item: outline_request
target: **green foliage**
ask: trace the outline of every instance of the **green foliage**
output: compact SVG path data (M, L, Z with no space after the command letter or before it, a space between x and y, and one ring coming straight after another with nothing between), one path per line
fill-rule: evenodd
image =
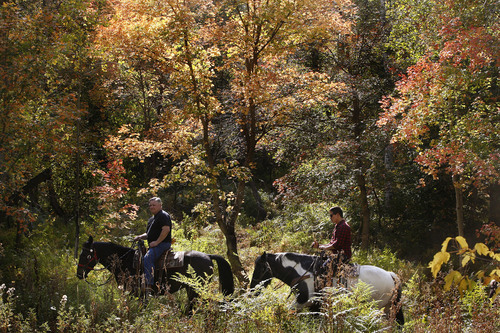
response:
M386 270L396 272L406 267L405 263L397 257L396 253L388 248L381 249L375 248L371 248L367 250L355 250L353 253L352 261L358 264L363 265L372 265L377 266Z
M385 328L387 328L388 324L384 317L383 311L378 309L375 301L370 301L370 287L362 282L357 284L355 288L351 290L328 288L325 291L325 295L322 296L322 314L324 318L325 330L329 332L377 332Z
M270 219L265 220L249 230L252 246L256 246L272 252L303 252L309 250L311 242L315 239L330 239L333 226L330 222L328 216L328 211L331 207L326 203L321 202L310 204L290 204L282 210L280 215Z
M488 290L485 290L485 286L477 283L474 287L466 291L463 296L460 300L464 313L468 315L471 318L484 313L490 312L493 306L495 306L494 303L489 300L488 295Z
M63 295L61 299L59 309L57 313L56 326L57 332L81 332L88 331L91 323L88 314L85 310L84 306L82 305L77 309L75 309L71 306L67 306L67 296Z
M0 287L0 327L1 331L6 332L10 329L11 323L14 318L14 294L15 288L10 288L6 290L7 288L5 284L1 284Z

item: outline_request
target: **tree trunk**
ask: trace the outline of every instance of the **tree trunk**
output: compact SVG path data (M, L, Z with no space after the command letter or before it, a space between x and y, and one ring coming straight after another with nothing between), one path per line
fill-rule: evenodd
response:
M365 176L361 173L356 176L359 189L359 193L361 206L362 216L362 225L361 244L361 248L365 250L369 248L370 226L370 213L367 196L366 181Z
M237 279L242 285L243 288L246 288L249 282L249 279L243 267L239 257L238 251L237 238L235 230L235 222L230 222L227 227L227 234L225 234L227 250L228 261L230 262L233 273Z
M464 223L463 202L463 198L462 185L460 181L460 176L458 175L453 175L452 178L455 191L456 205L456 214L458 231L458 235L463 237L464 235Z
M369 247L370 227L370 214L366 184L366 178L364 173L365 167L363 159L363 153L361 148L361 142L363 133L362 112L359 97L356 92L353 96L353 108L352 119L354 126L354 137L358 145L356 153L356 181L358 186L362 217L361 245L362 249L366 249Z
M225 209L221 209L221 204L222 204L216 195L213 196L215 211L216 209L216 216L218 224L226 239L227 255L233 273L243 286L245 289L249 282L248 277L241 263L238 253L237 238L235 228L236 221L243 201L245 186L245 182L239 180L235 203L232 213L228 215L225 213Z
M259 193L256 185L254 181L252 180L251 180L248 185L249 185L252 191L252 193L257 205L257 212L256 217L257 215L257 221L261 221L266 218L267 214L267 213L262 202L262 200Z
M394 165L393 150L393 145L388 145L384 151L384 161L386 177L385 187L384 202L384 207L386 212L391 212L392 199L393 193L392 170Z
M217 222L226 240L227 252L228 259L233 273L236 277L245 287L248 283L248 278L244 270L238 255L237 239L235 229L235 224L240 211L244 196L245 182L241 180L238 183L235 202L233 209L231 213L226 212L225 203L220 200L219 193L219 187L217 184L217 180L215 179L211 190L212 192L212 196L213 206ZM206 116L202 121L203 127L203 136L204 148L207 158L208 165L212 171L215 167L215 158L212 153L209 136L209 120Z
M80 187L80 175L81 171L80 158L80 120L78 120L76 126L76 160L75 181L76 179L75 190L75 234L74 255L74 259L78 258L79 239L80 233L80 191L79 193Z
M490 198L489 209L489 221L494 223L498 226L500 226L500 185L498 184L494 184L490 186L489 191Z

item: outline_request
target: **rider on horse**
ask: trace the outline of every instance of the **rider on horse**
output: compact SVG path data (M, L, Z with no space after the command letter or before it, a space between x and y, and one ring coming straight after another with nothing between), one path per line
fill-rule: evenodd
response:
M323 250L330 250L334 256L326 259L320 268L320 275L325 275L326 273L330 273L334 276L337 271L337 267L340 265L349 263L352 253L351 247L352 243L351 236L351 228L346 222L343 217L343 210L339 207L332 207L329 211L331 221L335 225L330 242L327 244L321 245L315 240L311 245L311 247Z
M172 237L171 236L172 222L169 214L162 209L162 203L161 199L157 197L154 197L149 200L149 208L153 216L149 218L146 229L146 233L136 236L134 240L148 239L149 249L144 257L144 268L146 289L146 293L151 293L154 280L154 276L155 262L163 253L171 248Z

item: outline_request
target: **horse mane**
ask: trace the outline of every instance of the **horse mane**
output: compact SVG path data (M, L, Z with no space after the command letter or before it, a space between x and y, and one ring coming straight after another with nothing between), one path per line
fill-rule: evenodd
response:
M98 242L94 242L94 244L102 244L110 246L118 250L127 250L127 251L131 249L130 247L126 247L116 243L110 242L100 242L96 241Z
M305 254L292 252L281 252L275 254L275 258L281 260L284 258L286 258L293 261L302 262L305 260L311 260L315 258L317 256Z
M128 252L129 252L133 253L134 249L127 247L111 242L94 242L93 245L95 249L96 247L96 251L103 250L107 252L107 256L115 254L120 255L122 255Z

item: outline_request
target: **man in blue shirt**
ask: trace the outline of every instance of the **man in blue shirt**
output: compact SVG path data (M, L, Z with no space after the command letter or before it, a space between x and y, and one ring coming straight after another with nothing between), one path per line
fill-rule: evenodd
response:
M156 260L167 250L171 248L171 236L172 222L169 214L162 209L162 203L161 199L157 197L154 197L149 200L149 208L153 216L149 218L146 229L146 233L140 235L135 237L134 240L147 239L149 245L149 249L144 257L144 268L146 287L146 291L151 291L154 280L154 269Z

